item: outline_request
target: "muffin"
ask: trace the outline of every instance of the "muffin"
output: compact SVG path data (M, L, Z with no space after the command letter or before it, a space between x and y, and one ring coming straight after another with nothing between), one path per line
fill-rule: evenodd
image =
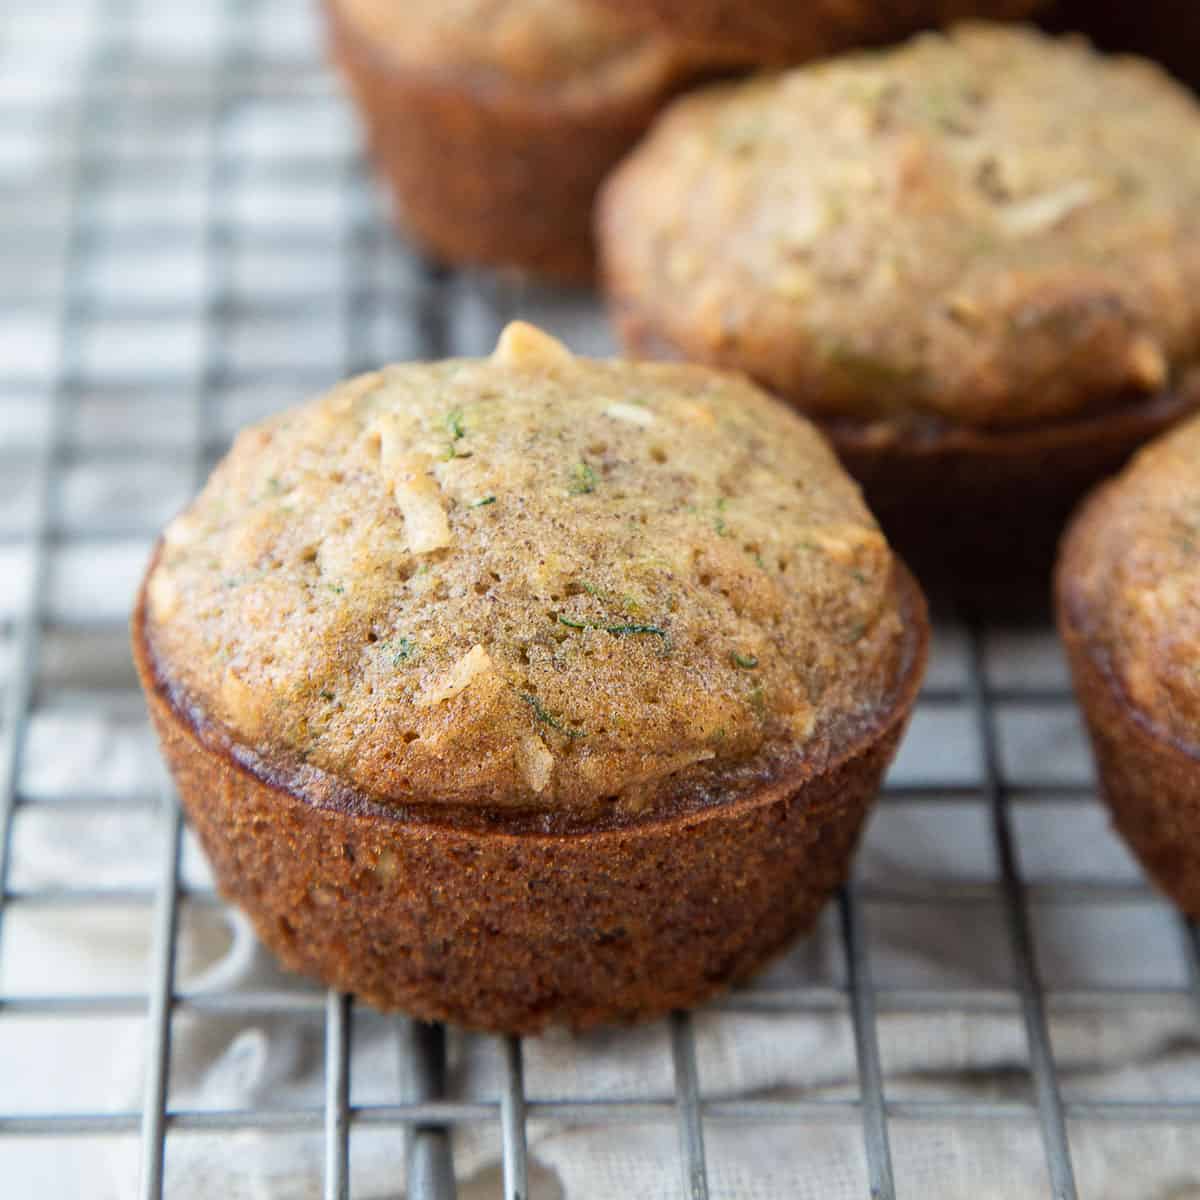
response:
M1100 487L1082 508L1065 537L1057 573L1058 621L1098 762L1102 789L1118 827L1155 883L1189 916L1200 919L1200 640L1200 419L1195 418L1140 452L1120 476Z
M1125 0L1056 0L1048 14L1048 23L1052 28L1085 33L1106 49L1146 55L1161 62L1175 74L1195 87L1200 87L1200 22L1195 5L1177 0L1142 0L1134 5Z
M458 0L439 4L409 5L379 0L326 0L332 52L364 117L372 156L391 187L397 219L421 244L451 263L515 267L567 281L589 281L593 268L591 214L595 190L608 170L637 141L666 97L690 78L713 66L713 55L672 38L631 28L625 20L580 0Z
M820 421L900 550L964 578L978 568L1049 568L1055 538L1075 498L1140 445L1200 402L1200 154L1200 111L1192 97L1149 63L1098 56L1084 42L999 26L973 25L920 37L895 50L861 54L739 85L707 89L676 102L604 189L599 220L603 267L616 321L630 351L740 368Z
M732 48L759 63L795 64L875 43L887 43L927 27L943 26L968 18L1021 19L1046 6L1044 0L886 0L819 0L815 3L798 4L793 0L648 0L632 7L626 0L598 0L614 12L618 11L664 32L686 29L692 36Z
M928 640L923 600L819 434L739 378L695 367L586 361L526 324L509 326L491 359L387 367L242 433L195 503L168 527L154 553L134 617L134 654L162 745L221 890L249 913L262 939L286 964L383 1007L480 1028L517 1031L645 1017L695 1002L752 970L812 919L844 875L866 812L915 698Z

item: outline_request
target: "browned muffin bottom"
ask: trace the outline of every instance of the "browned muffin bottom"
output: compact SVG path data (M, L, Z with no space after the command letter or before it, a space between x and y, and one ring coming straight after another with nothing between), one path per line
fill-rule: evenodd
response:
M1065 539L1056 579L1059 623L1098 761L1103 792L1113 810L1115 822L1157 884L1190 916L1200 916L1200 647L1200 420L1195 419L1141 451L1122 475L1098 489L1080 510Z
M598 0L612 9L667 33L687 30L690 36L737 49L757 62L780 64L800 63L870 44L893 41L924 28L945 26L969 18L1019 21L1045 6L1045 0L816 0L808 4L787 0L647 0L632 6L625 0Z
M164 748L222 889L247 909L262 937L286 962L386 1006L490 1028L530 1028L649 1014L698 999L742 974L808 921L842 876L874 790L911 707L923 665L927 627L920 593L896 562L853 486L812 428L741 380L700 368L582 361L530 327L512 326L492 359L386 368L243 433L195 503L168 528L148 572L134 626L135 656Z
M590 280L594 259L590 223L594 193L605 174L638 139L668 95L685 82L730 61L725 56L631 28L625 20L576 0L456 0L443 4L411 6L376 0L325 0L332 51L365 120L372 156L391 187L398 219L426 247L451 263L514 267L572 282Z
M1200 135L1200 112L1190 97L1147 63L1098 57L1079 41L1051 39L1024 29L968 26L887 52L853 56L736 86L709 89L677 101L604 189L599 218L606 284L623 339L632 352L738 367L820 420L906 554L1011 572L1008 548L1051 547L1057 521L1083 488L1199 399L1189 372L1200 357L1200 160L1189 148Z

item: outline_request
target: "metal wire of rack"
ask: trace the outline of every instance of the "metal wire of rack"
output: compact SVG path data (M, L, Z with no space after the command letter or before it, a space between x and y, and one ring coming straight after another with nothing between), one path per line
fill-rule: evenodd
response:
M48 417L30 447L0 447L1 471L31 460L31 501L21 523L5 526L0 542L27 555L26 586L6 625L11 651L0 744L0 920L13 909L132 904L152 912L153 954L145 992L86 994L0 993L0 1021L121 1014L144 1018L147 1040L144 1104L134 1111L0 1113L0 1154L6 1138L138 1134L141 1148L140 1196L160 1198L171 1138L192 1132L321 1131L324 1138L324 1196L331 1200L349 1197L351 1131L367 1127L391 1129L404 1141L408 1195L443 1200L455 1192L451 1131L458 1125L495 1122L502 1136L503 1191L510 1200L529 1196L527 1122L544 1118L593 1124L674 1123L679 1131L679 1194L697 1200L710 1195L704 1133L716 1123L808 1123L836 1119L860 1122L870 1196L897 1195L889 1133L896 1121L1036 1122L1044 1149L1049 1195L1076 1197L1069 1121L1200 1123L1200 1099L1065 1099L1048 1024L1050 1010L1099 1011L1157 1003L1200 1008L1200 942L1194 929L1179 927L1185 981L1173 987L1045 988L1039 975L1034 904L1086 904L1143 895L1143 884L1027 880L1013 817L1015 805L1096 804L1091 781L1013 781L997 733L1001 712L1071 707L1065 686L1000 685L992 677L988 629L963 622L965 678L925 689L921 711L958 708L972 714L981 768L968 782L890 782L882 804L969 805L987 814L999 879L981 884L935 881L922 893L851 882L837 900L845 982L779 990L746 988L718 1002L729 1011L846 1012L853 1025L859 1093L850 1099L713 1098L703 1094L690 1015L679 1012L668 1022L675 1095L668 1100L526 1099L521 1039L498 1038L504 1080L498 1097L465 1101L447 1098L445 1031L401 1021L406 1099L388 1104L351 1103L352 999L333 992L201 992L176 984L176 956L181 904L218 905L215 894L185 885L179 871L185 826L173 795L153 783L115 802L161 815L161 857L156 888L12 887L17 815L41 806L79 814L115 799L78 790L32 794L24 784L29 723L38 711L45 634L69 627L120 630L121 619L64 617L51 600L56 558L71 547L151 540L157 525L101 511L67 519L63 489L66 472L81 465L120 470L154 458L199 483L229 439L228 400L262 385L298 397L385 358L441 355L463 347L452 313L487 334L530 303L556 303L522 284L448 273L413 257L386 229L357 149L346 139L311 145L305 118L340 104L305 27L294 38L295 7L276 0L223 0L212 19L203 70L172 77L136 39L145 21L184 20L185 6L166 6L150 18L131 0L102 0L24 16L54 37L53 21L66 21L83 46L76 80L48 103L32 85L0 91L0 140L51 116L54 128L53 183L65 207L52 219L22 203L0 231L0 255L8 265L0 294L0 317L39 307L55 314L51 371L0 370L0 404L39 399ZM325 1103L316 1108L189 1112L168 1104L172 1030L179 1013L280 1012L319 1014L324 1024ZM1020 1018L1028 1051L1030 1101L946 1101L888 1096L877 1031L879 1013L1004 1012ZM865 906L877 902L970 905L998 898L1016 975L1014 990L876 987ZM153 330L197 313L201 332L196 368L98 369L85 350L98 324L130 323ZM102 293L89 267L99 252L134 259L198 237L201 274L194 288L164 294ZM81 433L81 405L118 396L173 405L192 433L167 448L130 437L102 442ZM235 351L244 325L298 319L341 324L343 350L308 363L243 361ZM116 227L97 216L96 199L111 183L152 190L175 171L194 177L200 192L200 220L177 220L171 211ZM317 289L251 294L238 283L235 260L248 246L278 256L333 254L341 277ZM285 208L265 221L248 222L234 194L246 183L284 190L335 187L342 210L335 223L294 223ZM244 118L259 105L280 107L296 122L297 142L264 146L244 139ZM50 257L57 263L58 286L46 287L21 264ZM138 142L163 113L173 134ZM4 47L5 63L21 48L19 21Z

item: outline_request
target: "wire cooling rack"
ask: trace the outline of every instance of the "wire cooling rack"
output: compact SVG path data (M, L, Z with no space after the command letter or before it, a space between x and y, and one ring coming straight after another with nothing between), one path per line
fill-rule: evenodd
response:
M849 1099L718 1098L704 1094L690 1015L677 1013L667 1026L674 1095L656 1100L526 1098L521 1040L495 1039L504 1069L498 1095L462 1101L447 1092L445 1031L399 1020L405 1096L390 1103L351 1103L352 1000L334 993L198 991L176 983L178 931L184 907L220 907L217 896L180 875L186 831L174 798L153 778L120 794L30 784L30 729L63 698L145 717L130 676L117 689L97 685L87 665L55 650L59 639L93 639L107 655L124 656L124 609L88 609L89 570L114 571L130 586L163 516L203 479L238 424L384 360L481 352L510 314L531 312L583 350L607 348L593 301L483 276L451 274L420 260L390 234L362 162L351 118L320 58L315 14L292 1L11 3L0 36L0 402L9 434L0 450L4 503L0 565L15 589L3 614L8 656L0 747L0 917L8 928L21 912L130 907L153 927L148 976L141 991L52 993L4 976L0 1023L122 1016L144 1020L147 1072L141 1109L80 1111L65 1094L60 1106L0 1112L0 1147L37 1140L51 1157L74 1138L139 1137L141 1197L164 1195L164 1163L177 1139L197 1134L324 1132L323 1196L350 1196L352 1132L366 1128L395 1132L398 1178L415 1198L454 1196L453 1128L492 1123L501 1130L503 1195L528 1196L527 1119L601 1124L674 1123L678 1131L678 1194L696 1200L711 1194L704 1133L718 1123L808 1124L832 1119L859 1123L870 1196L898 1194L891 1147L898 1121L1036 1127L1044 1150L1047 1195L1077 1196L1071 1129L1079 1122L1126 1130L1166 1121L1200 1131L1200 1079L1191 1095L1077 1099L1065 1093L1050 1027L1056 1014L1172 1008L1200 1015L1200 945L1139 879L1029 872L1048 814L1063 824L1098 809L1072 702L1048 633L987 630L967 621L940 625L936 666L919 704L912 738L884 792L878 825L897 812L922 813L932 828L955 812L980 822L993 869L967 880L932 867L905 888L861 877L842 891L830 926L845 966L835 978L782 989L751 986L718 1003L725 1012L844 1013L853 1024L859 1088ZM172 1030L180 1014L277 1012L314 1014L324 1021L324 1105L191 1112L169 1103ZM963 1102L892 1093L877 1024L881 1014L1007 1013L1024 1028L1028 1098ZM88 882L21 887L21 821L40 810L70 821L102 807L160 815L158 885L116 888ZM872 913L934 905L969 929L990 911L1013 969L1008 987L924 987L873 978ZM1161 976L1044 980L1040 935L1048 911L1072 920L1125 905L1149 907L1173 932L1160 951ZM160 512L118 503L79 504L74 489L80 475L134 476L151 466L165 489ZM1071 740L1075 765L1030 777L1028 739ZM7 1194L53 1194L0 1169Z

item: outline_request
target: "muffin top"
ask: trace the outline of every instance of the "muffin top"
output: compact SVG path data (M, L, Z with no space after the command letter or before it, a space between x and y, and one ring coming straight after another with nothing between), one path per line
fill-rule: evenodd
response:
M1139 452L1125 472L1098 492L1071 534L1064 583L1073 621L1079 622L1092 645L1100 649L1128 699L1158 728L1184 744L1200 749L1200 419L1193 419Z
M389 366L242 432L195 502L166 529L146 586L146 636L159 678L200 728L305 787L340 784L379 801L637 812L675 801L729 798L822 755L880 719L907 649L891 552L853 485L813 427L739 378L696 367L583 360L528 325L508 327L491 359Z
M551 92L581 99L655 90L673 81L682 69L704 57L694 46L688 50L680 40L635 27L619 15L581 0L450 0L414 5L385 0L333 0L351 24L398 62L421 71L462 73L481 86Z
M609 184L601 209L601 252L617 313L688 357L738 367L818 415L912 427L1013 428L1092 413L1164 388L1200 359L1200 109L1188 93L1147 62L1098 56L1080 39L1052 39L1028 29L967 24L946 35L926 34L897 49L848 57L737 85L708 89L677 101Z

